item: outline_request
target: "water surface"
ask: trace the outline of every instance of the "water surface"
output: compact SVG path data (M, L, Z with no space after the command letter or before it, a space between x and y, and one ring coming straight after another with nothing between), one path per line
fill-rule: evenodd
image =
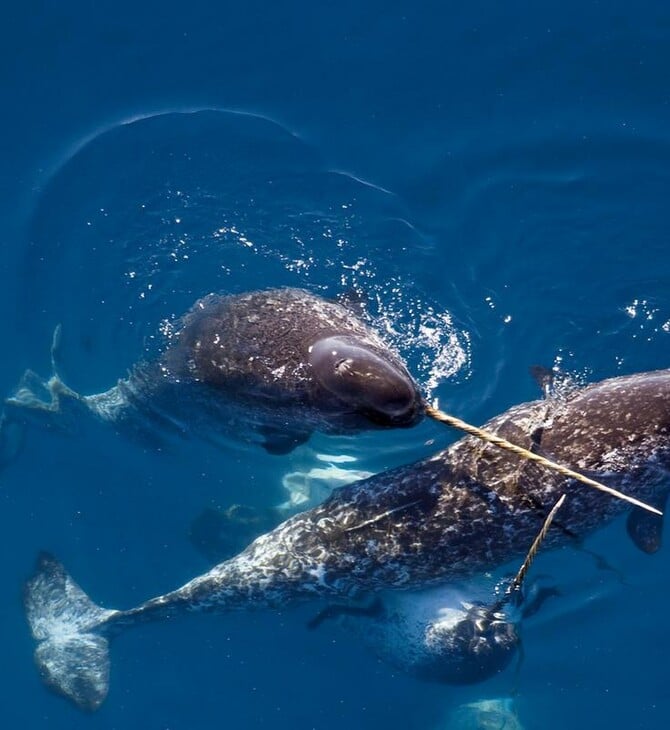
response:
M192 2L175 10L156 3L30 3L9 9L1 32L3 95L1 196L3 229L0 387L8 394L26 366L48 375L51 332L61 322L63 376L82 393L106 389L136 361L158 350L163 329L196 298L210 291L238 292L266 286L302 286L331 298L353 290L368 303L367 316L405 356L425 389L451 411L476 423L539 392L527 373L530 365L559 366L581 381L667 366L670 337L668 182L670 149L667 83L670 16L664 4L526 3L364 3L310 4L298 0L278 5L251 1L239 6ZM395 673L331 625L306 633L309 610L199 618L130 632L113 644L111 696L98 714L86 717L42 688L18 596L38 548L55 551L92 597L109 606L127 606L174 587L208 566L188 540L189 521L205 507L241 501L267 505L283 499L282 476L314 466L316 453L352 454L362 468L377 470L428 454L455 437L432 424L409 431L351 439L318 438L285 460L232 446L218 451L197 443L158 454L99 428L68 437L33 430L18 461L0 475L4 580L0 629L4 650L3 721L8 728L197 728L439 728L455 706L483 698L513 695L524 727L664 728L670 714L664 677L670 638L665 626L667 556L637 553L618 522L587 541L615 570L603 570L590 555L568 549L543 557L534 569L557 583L564 594L524 626L524 662L488 683L464 689L426 685Z

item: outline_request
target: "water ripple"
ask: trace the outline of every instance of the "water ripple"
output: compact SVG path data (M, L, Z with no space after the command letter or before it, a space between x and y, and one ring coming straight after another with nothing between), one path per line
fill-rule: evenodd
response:
M394 344L414 366L428 394L445 380L468 374L470 337L443 304L425 295L416 279L424 257L432 253L433 243L413 222L399 196L344 171L329 169L316 149L285 127L260 115L225 110L193 109L136 115L87 136L74 145L48 175L35 202L24 272L34 286L26 293L21 314L47 343L51 327L61 321L65 335L64 362L89 361L79 387L102 387L144 353L150 353L160 345L162 331L198 297L210 291L235 292L270 286L301 286L331 297L354 292L367 304L366 317L385 330Z

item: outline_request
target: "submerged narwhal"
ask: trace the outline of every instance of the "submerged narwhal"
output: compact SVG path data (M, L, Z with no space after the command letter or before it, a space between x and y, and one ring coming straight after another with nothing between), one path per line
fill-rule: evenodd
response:
M109 678L108 639L130 626L196 611L224 612L238 609L275 608L310 600L344 603L368 595L452 585L523 557L560 495L568 496L544 542L547 547L586 535L624 510L626 504L469 435L430 458L339 488L320 506L292 517L233 557L174 591L127 610L110 610L95 605L52 556L43 555L25 590L25 609L37 646L35 656L45 682L84 708L96 709L107 695ZM610 379L575 391L567 397L520 404L488 422L487 429L527 448L542 451L565 463L572 463L636 497L661 505L667 492L670 469L670 369ZM504 653L515 642L503 620L491 626L482 625L477 607L471 616L466 610L455 622L428 616L411 617L411 600L402 608L408 616L396 625L402 642L396 647L396 661L424 676L450 675L449 664L466 673L471 662L503 667L506 657L486 659L487 642L500 642ZM645 519L641 532L660 534L661 518ZM403 648L418 655L415 659L402 656ZM643 546L660 544L657 538L643 541ZM480 651L470 651L470 634ZM629 531L635 540L640 532L629 525ZM386 636L395 628L389 621Z
M115 425L119 430L152 436L163 433L191 434L216 442L222 435L261 443L270 453L285 453L307 440L312 432L345 433L370 428L413 426L423 415L420 390L397 353L355 313L354 309L300 289L282 288L225 296L211 294L199 299L177 324L166 350L154 361L137 363L128 377L106 392L84 396L67 387L56 373L46 382L28 370L15 394L5 402L4 435L9 439L14 425L33 418L66 424L87 413Z

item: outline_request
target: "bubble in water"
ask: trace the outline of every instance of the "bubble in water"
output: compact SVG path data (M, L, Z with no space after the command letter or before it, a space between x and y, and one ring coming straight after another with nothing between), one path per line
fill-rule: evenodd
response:
M456 326L449 312L421 298L411 278L418 251L429 248L419 231L407 221L407 214L398 196L345 173L328 170L313 147L271 120L214 110L149 116L110 128L87 140L46 182L33 217L28 265L34 289L24 304L25 316L48 311L45 322L62 322L68 335L87 349L78 355L101 358L113 373L128 367L141 356L150 357L172 334L177 320L195 301L210 292L229 294L270 287L301 287L333 299L352 293L373 304L366 315L363 306L356 309L383 332L409 363L427 392L468 365L469 336ZM65 277L74 282L65 292L55 289Z
M424 395L429 399L438 386L458 373L467 375L471 358L471 339L468 332L456 326L451 313L440 309L412 292L397 278L385 287L374 286L372 293L375 312L371 317L371 321L408 362L424 391ZM368 271L367 278L375 278Z

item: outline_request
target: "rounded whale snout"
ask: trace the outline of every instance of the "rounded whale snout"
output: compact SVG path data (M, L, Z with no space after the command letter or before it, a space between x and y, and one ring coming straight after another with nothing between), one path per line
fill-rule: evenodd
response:
M429 651L417 669L421 678L451 684L470 684L482 681L503 670L510 662L519 648L520 639L514 624L506 620L499 614L494 614L484 606L475 605L468 610L464 617L455 622L435 622L426 630L426 646Z
M383 426L411 426L418 422L422 414L421 397L417 386L407 371L402 367L384 358L365 344L352 338L332 336L318 341L310 348L309 361L315 380L329 392L376 424Z

